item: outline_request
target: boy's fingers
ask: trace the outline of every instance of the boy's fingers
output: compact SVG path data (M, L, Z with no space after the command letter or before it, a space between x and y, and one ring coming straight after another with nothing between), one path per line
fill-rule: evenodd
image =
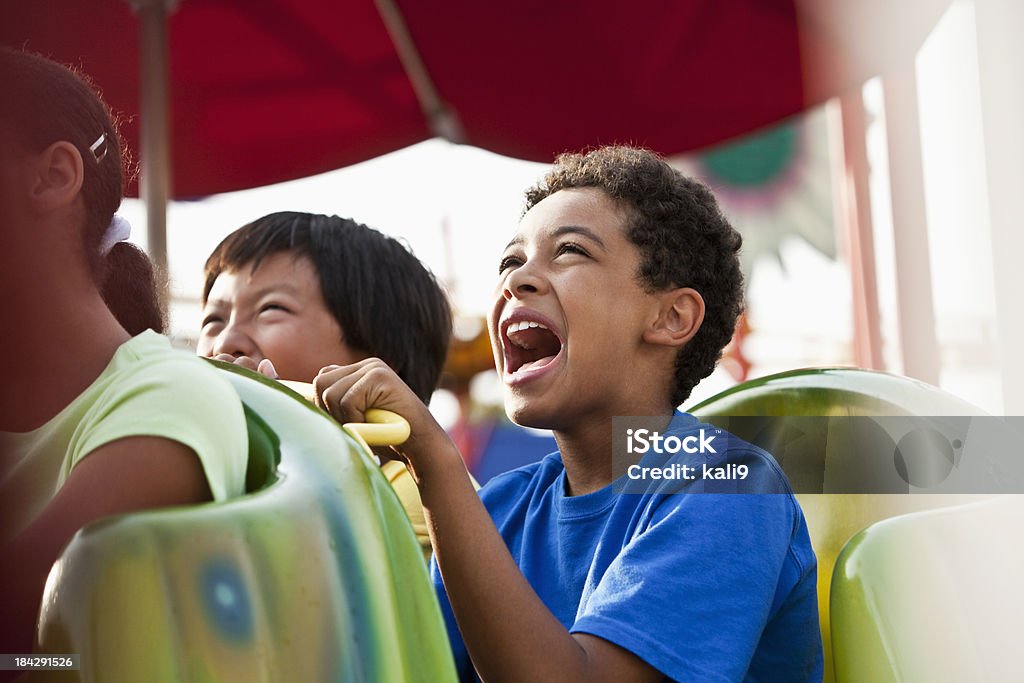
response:
M266 359L261 360L257 368L258 372L272 379L278 379L279 376L273 364L270 359Z
M324 409L341 422L346 416L342 406L344 396L357 378L355 373L359 371L352 366L334 366L334 369L323 368L313 381L316 404Z
M345 399L350 383L341 380L317 392L317 403L339 422L343 423L355 421L361 421L361 416L353 414Z
M371 356L347 365L338 365L334 364L325 366L320 370L318 374L325 374L334 372L339 370L343 370L347 372L355 372L362 368L373 366L378 366L388 367L383 361L378 358Z
M336 367L331 370L324 368L314 380L314 385L318 404L341 422L362 421L367 410L374 407L386 408L385 401L389 388L393 382L400 382L387 365L376 359L369 359L349 366Z
M371 357L349 365L340 366L336 365L329 365L322 368L314 379L312 384L320 390L324 389L346 377L353 377L358 376L365 372L372 367L388 367L383 361Z
M241 356L237 357L232 354L226 353L222 353L211 357L214 360L226 362L235 364L250 370L257 371L257 362L252 358L245 356Z
M230 358L230 361L239 366L252 371L257 371L257 362L253 358L245 356L241 356L236 358Z

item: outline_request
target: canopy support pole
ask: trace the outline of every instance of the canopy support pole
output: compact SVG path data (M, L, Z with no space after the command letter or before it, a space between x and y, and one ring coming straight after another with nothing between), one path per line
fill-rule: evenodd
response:
M140 195L146 208L148 252L158 271L158 281L162 282L162 302L169 302L167 287L168 264L166 227L168 202L171 194L169 106L169 60L167 19L177 6L176 0L130 0L139 19L140 31L139 39L140 117L140 152L141 162Z
M921 136L915 64L912 60L900 70L885 75L882 79L889 168L899 332L904 375L939 386L941 365L935 318L924 182Z
M1024 317L1022 313L1021 294L1024 290L1024 231L1021 227L1024 210L1024 168L1021 161L1024 157L1024 92L1020 87L1020 66L1024 61L1024 50L1019 39L1019 28L1024 20L1024 5L1016 0L975 0L975 9L984 145L991 231L992 261L996 301L996 319L1002 380L1003 412L1007 415L1024 415Z
M833 151L832 157L837 165L833 174L837 187L837 223L843 235L850 269L853 312L853 330L854 362L858 367L879 370L884 369L882 350L869 185L869 172L866 144L866 125L863 98L859 87L830 103L828 110Z
M465 135L457 116L451 108L440 96L412 39L403 16L394 0L375 0L378 10L396 50L399 58L412 85L418 101L433 134L450 142L460 144L465 142Z

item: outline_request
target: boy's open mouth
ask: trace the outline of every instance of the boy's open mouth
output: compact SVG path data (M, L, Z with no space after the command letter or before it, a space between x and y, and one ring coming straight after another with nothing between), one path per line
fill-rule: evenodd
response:
M505 372L510 375L523 371L539 369L552 362L562 349L562 342L556 334L543 324L535 321L521 320L507 324L505 332L508 343L504 344L506 365Z

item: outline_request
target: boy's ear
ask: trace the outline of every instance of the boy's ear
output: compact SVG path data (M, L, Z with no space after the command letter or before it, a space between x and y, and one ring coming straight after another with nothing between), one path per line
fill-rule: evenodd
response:
M657 319L645 330L643 338L647 343L681 348L685 344L697 333L703 321L705 310L704 300L698 292L691 288L676 288L658 294L660 301Z
M34 158L31 168L30 199L37 209L45 211L61 208L70 205L78 198L84 180L84 166L82 156L74 145L66 141L59 141L52 144Z

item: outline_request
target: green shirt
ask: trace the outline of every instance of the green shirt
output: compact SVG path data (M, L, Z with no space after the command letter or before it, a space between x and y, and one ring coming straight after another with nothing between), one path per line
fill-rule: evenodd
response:
M0 432L0 493L14 516L12 523L0 531L0 542L23 530L46 506L65 483L74 467L86 456L105 444L127 437L156 436L179 442L193 450L201 461L214 500L223 500L243 494L248 448L244 416L240 400L228 381L218 376L217 370L190 354L172 349L167 338L147 330L120 346L105 369L88 388L48 422L33 431L21 433Z

